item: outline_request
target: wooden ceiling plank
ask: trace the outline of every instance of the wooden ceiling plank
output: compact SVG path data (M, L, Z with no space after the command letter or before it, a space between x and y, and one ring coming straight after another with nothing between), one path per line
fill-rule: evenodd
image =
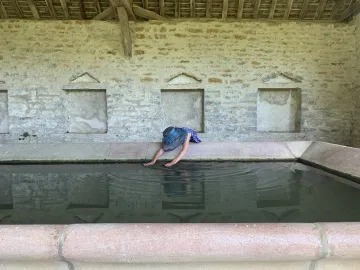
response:
M52 0L45 0L47 6L49 10L50 14L53 19L56 19L56 14L53 4Z
M166 20L166 18L152 11L147 10L135 4L133 4L133 11L136 16L150 20Z
M131 58L132 54L132 39L131 32L129 24L128 14L127 10L123 7L117 7L117 11L119 19L120 26L122 34L122 40L125 57L130 58Z
M190 14L191 18L195 18L195 1L197 0L190 0Z
M67 20L68 19L70 18L69 13L67 6L66 0L60 0L61 5L63 10L64 16Z
M148 9L148 0L143 0L143 5L144 9Z
M319 5L316 11L315 18L316 20L320 19L322 14L324 10L324 8L326 4L327 0L320 0Z
M223 0L223 4L222 15L222 19L227 19L228 11L228 0Z
M103 20L113 18L115 14L115 10L114 10L113 6L108 7L110 8L105 9L105 10L94 17L93 20Z
M180 0L175 0L175 12L174 14L175 18L179 18L180 16Z
M83 0L78 0L78 4L80 12L81 19L86 19L86 16L84 8L82 1Z
M1 13L3 18L6 19L8 18L8 14L4 6L3 5L2 1L0 0L0 7Z
M35 19L40 19L40 16L36 6L35 5L34 1L32 0L28 0L28 3L31 11Z
M336 3L332 11L332 13L330 17L331 20L334 19L334 18L337 14L341 5L346 1L344 0L339 0L337 1L336 2Z
M259 9L261 4L261 0L255 0L253 12L253 18L256 19L258 18Z
M360 1L357 1L350 6L350 7L340 14L340 16L339 20L342 21L348 20L350 18L354 16L355 16L360 13Z
M165 1L163 0L159 0L160 14L162 16L166 15L165 14Z
M268 16L269 19L273 19L274 14L275 12L277 1L278 0L272 0L271 6L269 14L269 18Z
M23 18L23 16L17 1L16 0L12 0L11 3L13 7L15 10L15 11L19 18Z
M287 5L287 7L285 11L284 18L284 19L288 19L292 8L293 2L295 0L288 0Z
M206 18L211 18L212 12L212 0L207 0L206 7Z
M311 0L305 0L303 4L301 12L299 18L300 20L304 18L305 14L307 13L309 2Z
M94 2L94 6L97 14L99 14L103 11L101 11L101 7L99 1L100 0L93 0Z
M244 0L239 0L238 3L237 18L238 19L242 19L243 13L244 4Z

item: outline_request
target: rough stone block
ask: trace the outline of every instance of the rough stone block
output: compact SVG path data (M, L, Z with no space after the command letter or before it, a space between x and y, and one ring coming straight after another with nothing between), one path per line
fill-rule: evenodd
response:
M8 96L7 91L0 91L0 133L7 133L9 132L8 105Z
M107 113L106 90L76 90L74 91L68 91L67 94L66 103L68 118L68 132L71 133L107 133Z
M301 102L300 97L300 89L270 88L268 89L259 89L258 93L257 108L257 130L261 132L295 132L299 131L300 125L300 106Z
M204 90L162 90L161 93L162 110L163 118L163 127L172 126L186 126L191 128L198 132L203 132L204 118Z

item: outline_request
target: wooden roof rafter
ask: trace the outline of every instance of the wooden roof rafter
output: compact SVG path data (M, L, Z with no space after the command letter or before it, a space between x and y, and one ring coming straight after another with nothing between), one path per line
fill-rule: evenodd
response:
M88 19L111 20L117 17L117 7L124 7L127 12L129 20L141 19L152 20L197 18L195 19L210 18L229 20L254 19L280 20L333 21L345 21L357 14L357 0L132 0L128 1L120 0L0 0L0 17L4 19L8 18L61 19Z

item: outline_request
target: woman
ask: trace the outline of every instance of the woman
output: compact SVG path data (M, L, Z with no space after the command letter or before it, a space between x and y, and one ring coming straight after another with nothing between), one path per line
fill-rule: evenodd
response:
M198 137L197 133L193 130L189 128L185 127L181 128L175 127L167 127L163 132L162 146L157 152L151 162L143 164L145 166L154 165L157 160L164 152L168 152L173 150L179 146L179 145L183 144L183 147L179 154L169 163L165 164L166 167L170 167L174 165L180 161L182 157L186 154L190 142L199 143L202 141Z

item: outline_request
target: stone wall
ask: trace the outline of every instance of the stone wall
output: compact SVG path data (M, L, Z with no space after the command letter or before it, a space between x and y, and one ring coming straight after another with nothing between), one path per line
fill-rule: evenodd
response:
M184 124L201 121L203 132L200 137L205 141L240 140L244 141L283 140L319 140L349 145L351 141L354 68L356 62L354 56L355 46L354 25L286 22L282 23L254 22L191 21L165 22L136 22L131 25L134 37L133 58L129 60L124 59L119 25L115 22L69 21L20 21L2 20L0 26L0 88L7 91L1 93L0 105L7 99L7 117L1 129L9 132L0 135L2 142L21 142L160 141L161 132L167 125L168 114L177 115L180 110L169 111L170 106L163 104L162 90L184 90L184 95L179 94L179 104L184 104L184 112L179 117ZM299 101L282 100L285 109L279 109L279 100L291 95L284 93L278 97L275 90L270 96L277 116L268 121L285 120L279 130L257 131L258 90L270 88L300 89ZM186 90L204 90L194 99L186 97ZM194 117L191 108L203 110L203 117ZM106 90L106 99L95 97L94 93L102 94ZM203 107L196 101L203 96ZM265 106L267 111L271 110L271 106ZM86 134L78 134L79 129ZM82 102L86 108L82 110Z
M355 34L356 41L355 42L356 50L355 54L356 53L354 58L356 59L356 66L355 73L356 71L355 80L355 88L354 95L355 109L353 119L353 125L354 123L352 136L353 140L353 146L358 147L360 147L360 116L359 118L360 112L360 15L358 15L354 21L355 25L356 25Z

